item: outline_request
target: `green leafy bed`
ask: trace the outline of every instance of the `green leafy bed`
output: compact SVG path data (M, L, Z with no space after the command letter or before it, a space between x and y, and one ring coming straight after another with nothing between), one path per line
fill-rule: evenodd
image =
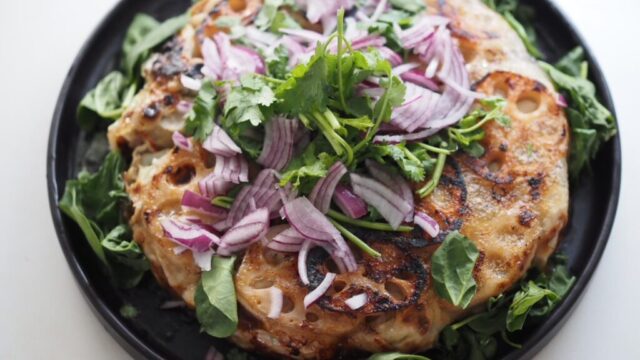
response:
M213 131L213 118L221 111L222 125L244 152L254 159L259 156L262 143L244 136L247 128L259 126L276 113L300 119L306 127L318 133L303 153L292 161L281 177L281 185L291 184L306 194L338 158L354 169L365 157L392 165L409 181L425 184L417 193L424 198L438 186L447 156L461 150L475 157L483 156L483 125L492 120L508 128L510 121L502 112L504 99L487 99L457 124L422 142L393 144L372 144L371 139L383 122L389 122L392 110L403 102L406 87L392 72L391 66L374 51L351 51L344 38L341 17L338 23L338 53L331 55L322 45L307 63L287 72L288 53L279 47L267 62L267 75L246 75L227 97L223 108L219 108L215 84L205 83L197 94L192 111L188 115L184 132L201 142ZM427 356L439 359L493 359L504 346L520 347L515 341L526 324L534 323L551 313L566 295L575 281L568 271L566 258L555 254L545 272L532 272L514 289L490 300L485 309L477 309L473 315L443 329L438 346ZM75 180L68 181L59 208L78 224L93 251L117 286L127 288L137 285L149 268L149 263L135 242L122 210L130 206L122 176L127 164L119 153L108 153L99 170L93 174L82 171ZM179 30L187 21L187 14L160 23L145 14L136 16L125 37L120 68L108 74L80 102L77 115L79 123L86 129L100 127L99 119L118 119L142 84L139 68L154 49ZM539 62L568 101L566 112L572 128L570 174L576 180L602 144L616 134L615 120L610 112L597 100L595 87L588 79L588 68L582 49L577 48L554 65ZM228 337L235 332L239 320L233 276L236 258L213 257L211 271L204 272L195 294L196 314L203 331L214 337ZM469 307L477 289L473 273L479 253L473 242L458 232L451 232L433 254L431 272L436 293L443 299L463 309ZM542 58L531 22L534 13L514 0L484 0L486 4L501 14L519 35L532 56ZM392 48L397 49L398 40L392 30L392 22L408 26L414 15L424 10L423 1L392 1L392 10L371 26L370 31L383 35ZM282 28L300 27L280 6L293 4L287 0L267 0L255 23L258 27L275 32ZM380 217L373 210L365 220L350 220L332 209L328 214L338 229L371 256L380 256L339 223L387 231L391 230L388 225L374 222ZM354 87L371 75L380 77L384 93L374 106L354 94ZM371 355L370 360L428 359L424 356L393 353ZM228 207L234 198L221 197L214 199L214 205ZM128 306L121 309L124 317L135 317L140 310ZM236 350L226 355L230 359L248 359L249 355ZM232 33L237 24L227 19L219 19L219 26L227 22ZM396 231L411 231L410 227L402 226Z

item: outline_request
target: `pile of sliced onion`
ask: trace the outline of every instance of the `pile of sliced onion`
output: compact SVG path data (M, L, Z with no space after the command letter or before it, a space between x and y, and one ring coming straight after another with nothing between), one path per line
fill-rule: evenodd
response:
M197 225L184 220L168 217L161 217L159 222L168 238L177 244L183 247L196 252L205 252L210 250L214 244L217 245L221 242L220 238Z
M293 155L294 141L300 124L298 120L290 120L283 117L277 117L270 120L265 126L265 137L262 151L257 161L260 165L280 171L287 166Z
M260 73L264 73L265 69L265 65L263 60L258 53L251 49L245 47L232 45L229 36L223 32L217 32L214 36L213 41L207 37L203 43L202 50L204 61L203 74L208 77L214 80L238 80L243 74Z
M214 127L212 132L202 144L203 148L213 154L222 156L227 157L232 157L242 153L242 150L235 143L227 133L218 125L214 124Z
M226 181L236 184L243 182L248 182L248 164L245 158L239 155L231 157L227 157L216 155L215 168L214 166L213 175L218 177Z
M269 229L269 211L265 208L260 208L248 214L226 232L220 239L220 245L218 248L218 252L223 255L227 255L244 249L263 238Z
M407 82L406 87L405 103L394 110L392 115L391 124L398 128L411 132L419 128L424 128L428 121L434 113L441 97L441 95L435 92Z
M295 253L300 251L303 244L306 240L303 236L298 233L295 229L291 228L287 228L275 236L267 245L267 247L273 250L277 251L286 252L290 252Z
M350 174L352 186L355 194L359 196L366 202L373 207L385 218L392 228L397 229L404 220L410 215L413 210L413 204L409 203L388 187L375 180L352 173Z
M190 138L188 138L181 133L177 131L175 131L172 135L172 140L175 146L179 148L190 152L193 151L193 144Z
M338 184L341 179L348 171L342 162L338 161L330 168L326 176L317 182L309 196L309 199L323 214L328 212L330 206L332 197Z
M270 318L275 319L279 318L283 308L284 300L283 291L273 285L269 290L270 298L270 307L269 312L267 316Z
M396 172L371 159L365 160L365 164L369 172L373 177L375 179L396 193L406 202L412 205L414 204L414 199L412 190L410 185L404 177ZM413 216L413 209L404 220L410 221Z
M306 309L313 304L319 299L328 291L336 277L336 273L327 273L325 277L321 283L312 291L306 295L303 301Z
M432 237L434 238L438 235L440 231L439 224L431 217L427 214L419 211L415 213L414 219L414 223L419 226L425 231Z
M212 205L209 199L201 195L196 193L189 190L186 190L183 195L181 202L181 204L184 208L198 212L207 215L218 217L224 217L227 213L225 209L217 207Z
M348 187L344 185L339 184L336 188L333 196L333 200L336 205L342 210L342 212L353 219L357 219L363 217L368 213L368 209L366 203L359 197Z

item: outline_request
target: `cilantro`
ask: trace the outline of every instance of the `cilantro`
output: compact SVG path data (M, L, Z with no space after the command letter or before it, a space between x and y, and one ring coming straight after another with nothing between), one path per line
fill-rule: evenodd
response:
M287 49L284 45L280 45L276 47L272 55L267 58L267 67L269 75L277 79L285 79L289 72L288 68L289 62L289 53Z
M548 73L557 88L568 96L569 107L565 110L571 126L572 137L569 168L572 178L577 178L583 168L588 167L589 160L595 157L601 145L614 136L617 132L615 120L611 112L602 105L597 98L595 86L587 77L588 68L582 49L576 49L559 61L555 67L549 64L541 62L540 64Z
M313 141L301 156L293 160L283 174L280 181L280 186L285 186L290 183L296 188L310 191L316 181L327 175L328 169L335 163L336 158L324 152L316 153L317 144Z
M266 119L263 109L273 104L276 100L273 90L267 85L266 81L257 75L246 75L241 78L240 85L233 88L228 96L224 107L225 125L230 126L234 124L245 122L250 122L252 126L257 126L265 121Z
M370 150L369 157L376 159L379 163L385 163L385 158L390 158L397 164L405 178L413 182L420 182L424 181L427 171L433 168L434 160L429 156L427 152L420 149L411 149L404 143L393 145L373 145L368 149Z
M263 5L254 22L254 24L258 29L263 30L269 29L273 32L277 32L277 30L281 27L273 24L277 22L280 26L283 22L282 16L286 16L290 18L285 12L278 10L283 6L287 5L290 6L294 5L294 1L290 0L265 0ZM298 24L291 19L296 25Z
M186 134L192 136L201 142L205 140L213 130L214 126L214 121L216 114L216 90L211 82L204 82L193 104L193 106L187 117L185 125L185 130Z
M77 223L95 254L108 269L117 285L126 288L135 286L140 280L148 268L148 263L136 243L130 240L130 232L127 225L120 215L120 204L128 199L124 189L124 182L122 176L124 169L124 162L119 153L112 152L106 158L100 169L94 175L82 171L76 180L67 181L64 194L59 203L59 207L63 212Z
M292 70L291 75L287 80L276 89L276 95L280 101L277 106L278 112L294 116L315 111L322 111L326 110L328 99L327 60L327 56L323 47L319 46L315 54L308 63L299 65Z

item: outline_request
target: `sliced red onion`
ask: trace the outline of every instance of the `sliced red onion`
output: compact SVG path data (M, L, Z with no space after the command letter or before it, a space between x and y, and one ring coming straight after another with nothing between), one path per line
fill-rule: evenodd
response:
M215 347L211 346L207 352L205 356L205 360L225 360L225 358Z
M378 48L384 46L386 42L386 40L384 37L375 35L369 35L362 38L356 39L352 41L352 48L355 50L368 49L366 48L373 47Z
M192 152L193 150L193 144L190 138L185 137L181 132L175 131L172 136L172 139L175 146L186 151Z
M282 28L284 29L280 29L280 32L287 34L295 38L311 43L321 42L325 41L326 37L319 33L310 30L300 29L286 29Z
M228 134L219 126L214 124L214 127L212 132L205 140L202 145L204 149L205 149L213 154L227 157L231 157L242 153L241 147L238 147Z
M559 107L563 108L567 108L568 107L568 103L566 99L562 94L558 94L556 101L556 103Z
M368 209L366 203L359 197L353 193L351 189L346 186L339 184L336 188L333 197L335 203L341 210L345 214L353 219L357 219L363 217L368 213Z
M159 222L168 238L179 245L187 248L193 251L202 252L209 251L214 244L220 244L220 239L215 235L194 224L182 220L166 217L161 217Z
M215 253L216 252L212 249L204 252L198 252L192 251L192 255L195 263L199 266L202 271L210 271L211 269L211 263L212 257Z
M368 300L368 296L366 293L362 293L353 296L346 300L345 299L345 304L351 308L352 310L356 310L361 308L362 307L367 304Z
M403 200L412 205L414 204L414 199L411 187L406 179L401 175L389 169L375 161L368 158L365 162L367 168L372 176L378 181L399 195L400 195ZM413 209L404 220L410 221L413 216Z
M423 128L430 118L436 112L441 95L432 91L407 82L406 87L405 103L394 110L391 121L391 124L408 132L412 132L419 128Z
M218 252L223 255L229 255L234 252L244 249L263 238L267 232L269 227L269 211L265 208L261 208L252 212L243 218L223 235L220 241Z
M270 296L270 308L269 312L267 316L272 319L276 319L279 318L282 311L284 300L283 291L273 285L269 290Z
M203 74L215 80L238 80L242 75L252 73L264 73L265 67L264 62L257 52L251 49L240 46L233 46L228 35L223 32L217 32L214 36L213 42L208 38L204 40L202 47L202 52L204 60Z
M288 228L281 232L274 237L267 245L267 247L273 250L284 252L299 252L302 246L306 239L301 235L293 228Z
M388 1L386 0L379 0L374 12L371 16L369 20L371 21L369 22L376 22L388 7Z
M405 73L417 68L421 65L417 63L407 63L394 67L392 71L393 75L400 76Z
M180 100L176 106L176 110L181 113L184 114L186 114L190 112L193 106L193 104L191 101L181 100Z
M181 202L181 205L185 208L199 212L204 214L213 216L220 217L226 216L226 210L212 205L209 199L203 196L189 190L186 190L183 195Z
M330 168L326 176L317 182L309 196L309 200L325 215L328 211L330 206L332 197L338 184L341 179L348 171L342 162L338 161Z
M439 85L434 81L417 71L407 71L400 75L401 79L405 81L428 89L434 91L439 91Z
M285 204L283 208L286 217L290 225L304 237L320 243L332 243L337 238L341 238L339 231L330 223L323 213L322 213L305 197L300 197Z
M198 182L200 192L202 195L210 199L216 196L224 195L236 185L233 182L227 181L223 179L216 174L212 173Z
M306 309L313 304L328 291L336 277L336 274L332 273L327 273L325 277L321 283L312 291L305 296L304 301L304 305Z
M263 149L257 161L260 164L268 168L272 168L279 171L285 168L293 156L294 142L298 129L299 121L295 120L290 120L283 117L277 117L270 120L265 126L265 135Z
M301 247L298 256L297 264L299 276L303 284L307 285L309 284L307 264L307 260L308 254L312 246L312 241L306 240Z
M184 74L181 74L180 79L180 81L183 87L190 90L195 92L199 91L202 86L202 81L197 79L195 79Z
M265 64L263 60L257 52L252 49L246 47L240 46L235 46L234 51L235 49L235 55L240 62L246 61L253 64L254 69L253 72L260 74L265 74Z
M246 160L243 156L239 155L231 157L227 157L216 155L216 159L214 168L213 175L218 177L226 181L236 184L243 182L248 182L248 164Z
M441 26L446 26L450 21L448 18L440 16L422 16L420 20L408 29L398 31L399 26L395 28L404 48L411 49L417 46L434 33L436 27Z
M221 231L227 229L239 221L243 217L250 212L250 199L254 199L255 203L257 207L264 207L268 208L271 214L277 214L282 205L280 194L283 190L287 196L288 192L284 189L280 189L277 184L277 172L271 169L264 169L258 175L252 185L244 187L237 195L226 219L220 223L216 224L216 228Z
M413 210L413 204L410 204L388 187L375 180L351 173L351 181L355 194L359 196L366 202L377 210L385 218L392 228L397 229L402 222Z
M419 226L425 231L434 239L438 235L440 231L439 224L431 217L427 214L419 211L415 213L414 219L414 223Z
M384 46L378 48L378 51L381 53L382 57L389 61L392 65L393 66L398 66L402 64L403 62L403 58L398 54L389 48Z

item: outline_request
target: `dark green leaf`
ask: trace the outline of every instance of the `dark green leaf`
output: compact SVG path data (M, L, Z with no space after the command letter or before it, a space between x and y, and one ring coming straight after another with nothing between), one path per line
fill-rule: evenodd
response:
M97 86L84 96L79 105L77 112L77 117L78 121L83 128L90 128L93 124L96 115L102 118L112 120L118 119L124 110L129 104L135 94L136 88L135 84L130 85L124 75L118 71L113 71L106 76L99 82Z
M527 316L532 308L542 300L547 299L553 302L559 301L560 297L551 290L540 287L534 281L530 281L525 284L522 289L515 294L513 301L509 308L506 324L507 324L507 330L511 332L522 329Z
M588 71L588 66L584 56L584 51L582 47L577 47L568 53L555 64L556 69L564 73L574 77L579 77L586 78L586 71Z
M279 45L274 51L272 56L267 59L267 66L270 76L279 79L285 79L288 74L289 53L286 47Z
M323 112L326 108L328 101L328 89L327 60L326 55L323 50L321 45L308 64L302 64L293 69L291 76L288 80L277 88L276 95L280 101L278 105L278 112L288 114L294 116L315 111Z
M216 98L217 96L215 88L211 82L204 82L204 83L199 91L192 108L186 119L185 128L185 132L201 142L205 140L213 130L216 113L217 103Z
M238 323L237 304L233 274L235 257L226 258L215 256L212 260L212 266L211 270L203 273L202 278L195 295L196 313L198 319L202 326L203 330L212 336L222 338L228 337L235 333Z
M184 14L169 19L160 24L154 24L144 14L136 18L127 32L126 40L123 46L123 66L125 73L129 79L135 79L136 75L136 67L143 62L153 48L159 45L186 25L188 18L188 14Z
M131 238L131 234L127 225L121 224L116 227L107 234L101 242L102 247L104 248L106 257L110 265L114 279L120 288L130 288L136 286L150 267L146 258L136 243Z
M476 292L477 286L473 274L473 270L479 254L478 250L471 240L457 232L452 232L447 235L444 241L434 253L432 257L432 274L436 291L440 297L461 308L467 308Z

